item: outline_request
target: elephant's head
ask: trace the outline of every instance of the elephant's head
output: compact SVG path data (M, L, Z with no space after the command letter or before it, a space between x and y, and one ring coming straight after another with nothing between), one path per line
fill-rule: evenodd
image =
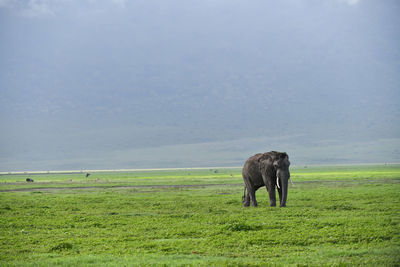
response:
M281 189L282 191L282 197L280 200L280 206L282 207L286 206L287 197L288 189L288 184L290 176L289 167L290 163L288 155L285 153L281 153L277 154L273 161L273 165L276 171L276 181L277 187Z

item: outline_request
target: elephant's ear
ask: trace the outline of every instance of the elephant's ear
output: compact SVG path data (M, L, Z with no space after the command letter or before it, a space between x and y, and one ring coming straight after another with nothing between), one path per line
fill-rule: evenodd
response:
M287 153L283 152L285 153L282 153L281 158L284 162L285 161L287 165L290 165L289 157Z
M274 170L273 164L273 160L270 158L264 158L266 159L261 159L259 162L260 169L261 173L267 174L269 176L273 175L275 168Z
M284 151L281 155L281 159L285 159L289 160L289 157L287 153L285 152Z

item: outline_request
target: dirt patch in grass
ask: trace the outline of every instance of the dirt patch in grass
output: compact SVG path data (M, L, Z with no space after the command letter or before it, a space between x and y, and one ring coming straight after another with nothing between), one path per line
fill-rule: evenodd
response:
M127 189L131 188L136 189L149 188L153 189L158 188L158 189L173 188L190 188L213 187L217 186L222 187L243 186L243 183L233 183L231 184L168 184L138 185L104 185L82 186L65 186L43 187L16 188L12 189L8 189L0 190L0 192L28 192L37 191L60 190L72 190L95 189ZM357 184L365 184L388 183L393 184L400 183L400 178L398 179L374 179L352 180L324 180L302 181L294 182L291 186L301 186L314 185L312 186L328 185ZM3 183L6 185L8 183Z

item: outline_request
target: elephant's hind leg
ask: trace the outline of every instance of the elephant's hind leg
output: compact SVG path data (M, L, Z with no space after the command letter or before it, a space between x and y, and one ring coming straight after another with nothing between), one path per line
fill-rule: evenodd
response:
M251 201L253 206L256 207L258 206L258 204L256 200L255 191L256 191L254 187L252 187L252 189L249 193Z
M249 181L249 179L246 179L244 178L245 185L247 190L245 199L244 204L244 206L249 206L251 202L254 207L258 206L258 204L256 200L255 193L256 190Z
M253 186L251 186L249 190L248 188L248 192L251 202L252 202L252 206L257 207L258 205L257 200L256 202L256 197L255 193L258 188L257 188Z
M246 207L250 206L250 196L248 191L246 189L245 197L243 202L243 206Z

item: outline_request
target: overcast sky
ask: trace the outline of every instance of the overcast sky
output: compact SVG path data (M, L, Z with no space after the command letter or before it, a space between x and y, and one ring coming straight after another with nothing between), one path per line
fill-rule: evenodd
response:
M170 0L166 1L144 0L0 0L0 118L2 127L0 135L0 171L23 170L90 169L240 165L250 154L272 150L286 150L296 164L400 162L400 17L400 2L395 0L329 0L257 1L229 0Z

